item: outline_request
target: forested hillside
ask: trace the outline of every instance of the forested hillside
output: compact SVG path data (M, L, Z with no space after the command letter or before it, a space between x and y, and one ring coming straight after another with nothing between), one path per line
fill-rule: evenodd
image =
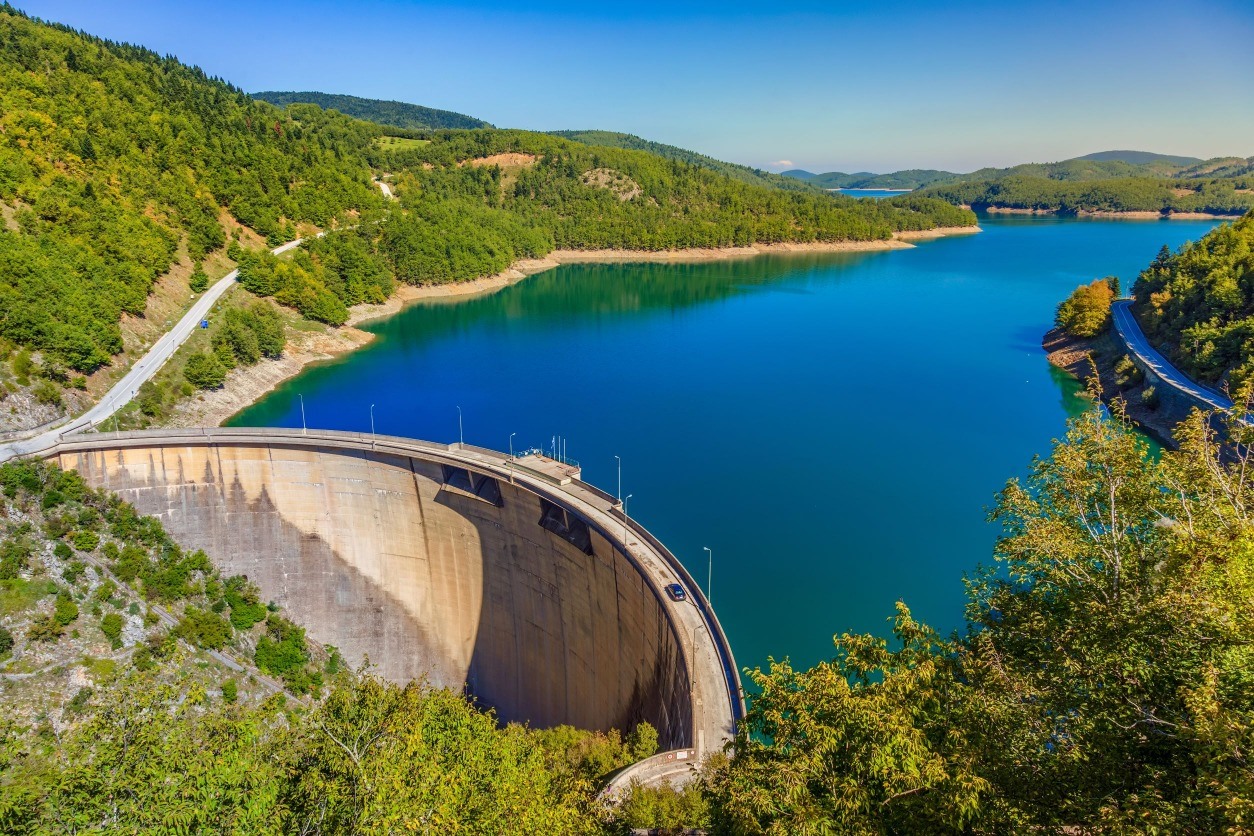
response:
M1073 214L1095 212L1203 213L1222 216L1238 216L1254 207L1254 176L1216 179L1195 179L1183 180L1142 177L1087 180L1079 179L1058 180L1046 177L1016 175L990 180L970 180L928 187L918 194L981 210L1002 208Z
M884 174L877 174L869 172L846 173L842 172L831 172L816 174L802 170L794 170L783 172L783 176L801 179L824 189L898 189L911 190L920 188L931 183L945 181L961 176L948 171L911 169Z
M1133 287L1135 315L1150 339L1187 373L1212 385L1226 381L1234 391L1254 381L1254 211L1232 224L1221 226L1173 254L1164 248L1155 260L1141 273Z
M486 122L460 113L396 101L373 99L347 95L316 92L264 91L251 94L255 98L282 107L297 103L314 104L324 109L332 109L353 117L382 125L405 129L473 129L494 127Z
M293 236L293 223L325 225L346 209L378 204L366 155L376 128L308 106L283 112L170 57L33 21L6 5L0 8L0 201L5 229L0 236L0 337L81 373L96 370L122 348L118 324L121 314L142 315L153 281L170 266L182 244L195 262L227 243L219 217L223 209L276 243Z
M568 130L549 132L553 135L588 145L604 147L646 151L662 157L709 169L745 183L795 190L800 188L795 178L723 161L692 151L674 146L655 142L630 134L599 130Z
M392 269L401 280L418 283L461 280L504 269L515 256L540 255L558 246L663 248L771 242L886 238L896 230L973 223L973 217L935 201L871 207L744 183L699 164L517 131L442 132L385 146L379 142L384 128L308 104L276 108L171 57L34 21L7 5L0 7L0 327L0 357L9 357L13 345L36 355L19 361L50 381L67 381L64 369L89 373L109 362L122 346L119 322L123 315L142 316L153 282L184 252L194 265L228 244L221 219L226 212L274 244L295 237L298 227L362 226L368 232L333 236L295 264L252 282L252 288L325 323L343 322L345 306L377 298L366 286L389 288L378 271ZM379 169L397 172L403 210L386 204L370 179ZM530 156L535 164L517 165L498 154Z

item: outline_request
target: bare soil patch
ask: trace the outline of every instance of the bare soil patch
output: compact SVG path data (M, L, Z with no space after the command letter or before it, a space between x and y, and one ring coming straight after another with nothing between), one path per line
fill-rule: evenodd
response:
M642 194L642 189L636 181L624 174L615 170L607 168L596 168L584 173L581 181L588 186L605 189L614 193L620 202L626 202Z
M515 152L507 152L463 161L459 166L468 165L475 168L490 166L497 166L503 169L512 168L524 168L535 164L538 158L534 155Z

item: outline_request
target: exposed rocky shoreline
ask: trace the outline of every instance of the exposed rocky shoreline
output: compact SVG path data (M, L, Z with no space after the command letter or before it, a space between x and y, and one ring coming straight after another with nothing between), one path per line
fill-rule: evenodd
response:
M1156 406L1150 406L1143 397L1148 385L1145 380L1120 388L1114 366L1126 353L1119 341L1110 330L1094 338L1083 338L1067 335L1058 328L1053 328L1043 336L1042 343L1051 364L1066 371L1083 383L1088 384L1096 372L1100 385L1102 400L1109 405L1117 398L1123 402L1126 414L1141 429L1164 446L1175 450L1178 446L1172 435L1177 424L1188 416L1190 410L1176 398L1159 398Z

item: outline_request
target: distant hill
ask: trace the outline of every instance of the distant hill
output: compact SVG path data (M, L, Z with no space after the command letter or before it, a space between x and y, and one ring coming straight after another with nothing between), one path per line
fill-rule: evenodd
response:
M396 101L371 99L347 95L315 92L264 91L251 94L254 99L262 100L281 107L294 103L314 104L325 109L333 109L343 114L382 125L405 129L469 129L492 128L490 123L460 113Z
M831 172L816 174L798 169L783 172L782 176L803 180L817 186L827 189L917 189L936 182L948 181L961 176L952 172L937 170L906 170L883 174L878 174L871 172L857 172L853 173Z
M675 146L654 142L631 134L599 130L567 130L548 132L552 135L574 141L585 145L645 151L669 159L683 162L723 174L741 182L790 190L811 190L803 185L805 179L791 177L720 160L709 156Z
M1118 161L1136 165L1142 165L1157 162L1166 162L1180 166L1188 166L1203 162L1200 158L1162 154L1150 152L1125 150L1113 150L1093 153L1073 158L1077 160L1108 161Z
M1120 180L1229 180L1235 182L1209 187L1211 194L1222 194L1223 200L1217 205L1213 199L1202 202L1211 207L1221 205L1236 212L1248 202L1242 197L1233 202L1227 198L1234 189L1244 189L1245 185L1234 181L1254 175L1254 158L1225 157L1208 160L1140 151L1113 150L1098 152L1058 162L1042 163L1027 163L1005 168L985 168L965 174L936 170L903 170L885 174L829 172L818 174L800 169L785 171L782 175L826 189L904 189L947 188L946 196L956 195L959 184L981 183L986 185L1006 181L1049 181L1055 183L1079 183ZM1199 201L1166 200L1167 208L1193 204ZM1186 187L1195 191L1208 189L1204 184L1190 184ZM967 197L977 193L965 187L961 193ZM1058 189L1051 189L1051 200ZM997 196L988 195L990 202Z

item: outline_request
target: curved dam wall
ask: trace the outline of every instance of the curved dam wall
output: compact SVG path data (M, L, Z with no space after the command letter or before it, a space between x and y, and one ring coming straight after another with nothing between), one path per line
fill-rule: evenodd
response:
M628 729L644 719L658 728L663 748L697 746L689 654L698 652L692 641L682 640L671 609L636 560L624 553L619 533L579 511L564 491L529 480L503 478L498 468L469 466L439 446L402 454L287 435L262 442L215 432L213 441L158 433L79 437L62 443L52 458L82 474L90 484L115 491L144 513L158 517L182 546L203 549L226 575L245 574L322 644L335 645L354 666L367 658L381 675L398 682L424 678L432 685L465 689L508 721L526 721L539 728L567 723L585 729Z

